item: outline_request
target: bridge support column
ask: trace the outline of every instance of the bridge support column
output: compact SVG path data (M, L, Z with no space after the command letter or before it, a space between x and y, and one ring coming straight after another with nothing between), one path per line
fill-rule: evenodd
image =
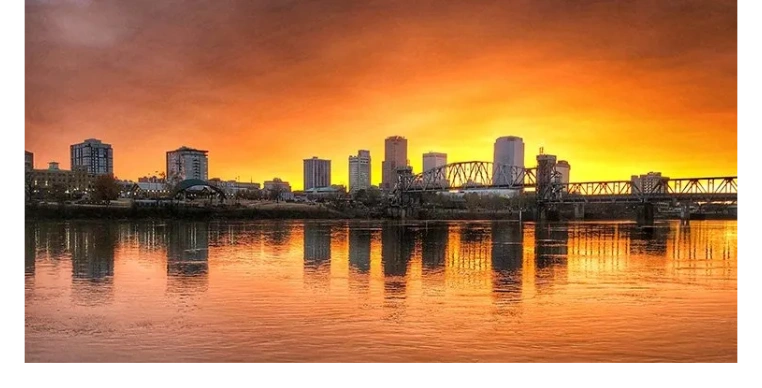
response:
M551 208L547 206L541 205L537 207L537 211L536 218L537 222L554 221L559 221L560 219L559 210Z
M535 218L537 222L543 222L547 221L547 209L545 206L539 205L536 209L536 216Z
M418 217L419 213L417 209L413 207L407 206L393 206L388 208L387 209L387 215L392 218L397 219L404 220L410 218L414 219Z
M689 221L691 217L689 204L681 204L680 213L681 223L685 224Z
M580 220L585 218L585 204L583 203L578 203L574 205L574 218Z
M654 206L651 202L647 202L638 206L637 211L637 224L641 226L650 226L654 224Z

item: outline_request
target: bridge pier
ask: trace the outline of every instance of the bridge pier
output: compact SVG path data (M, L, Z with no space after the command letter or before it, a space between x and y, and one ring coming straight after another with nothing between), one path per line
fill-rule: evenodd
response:
M652 226L654 223L654 207L653 203L647 202L640 204L637 208L637 224L640 226Z
M409 217L409 213L408 207L402 207L396 208L395 218L402 220L404 220Z
M558 210L550 208L547 206L542 205L537 207L536 218L537 222L554 221L559 221L560 217Z
M690 210L690 205L686 203L682 203L681 206L680 211L680 215L681 223L684 224L688 223L691 217Z
M410 206L392 206L387 208L386 212L388 216L392 218L397 219L403 220L411 218L413 219L418 218L419 214L418 209Z
M581 220L585 218L585 204L583 203L578 203L574 204L574 218L578 220Z
M547 221L547 210L546 206L538 205L536 209L536 213L535 218L536 222L543 222Z

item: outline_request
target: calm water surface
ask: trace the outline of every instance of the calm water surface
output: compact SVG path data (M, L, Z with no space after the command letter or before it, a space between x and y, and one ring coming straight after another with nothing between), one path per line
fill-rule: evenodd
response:
M687 225L665 223L643 230L631 223L567 223L543 225L509 222L417 222L413 223L325 221L213 222L86 222L54 223L29 221L26 226L25 339L27 362L424 362L433 361L456 362L737 362L737 225L735 221L695 221Z

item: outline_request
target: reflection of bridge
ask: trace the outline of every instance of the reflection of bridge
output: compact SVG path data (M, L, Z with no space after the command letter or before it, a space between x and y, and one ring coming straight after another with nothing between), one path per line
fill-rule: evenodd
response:
M658 202L681 202L684 206L688 203L737 202L737 176L723 177L685 178L674 179L657 178L648 184L638 184L632 181L601 181L568 183L562 181L562 176L551 164L532 168L525 168L480 161L468 161L448 164L414 175L408 170L400 170L394 192L398 204L407 206L416 195L429 192L507 190L522 192L527 189L534 191L537 204L540 209L556 204L571 203L629 203L651 205ZM645 213L653 213L652 206L646 206Z

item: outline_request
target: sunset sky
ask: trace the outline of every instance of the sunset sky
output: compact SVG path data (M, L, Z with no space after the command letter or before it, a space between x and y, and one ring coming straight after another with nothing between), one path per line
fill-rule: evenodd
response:
M115 173L120 179L133 179L165 169L165 152L183 145L209 150L209 176L259 182L277 177L290 181L294 189L302 188L302 160L314 156L332 160L333 183L347 184L347 157L361 149L371 150L373 183L380 183L384 138L395 134L408 138L408 156L415 171L420 171L424 151L447 152L449 161L491 160L495 138L510 135L524 137L527 166L532 166L539 147L571 163L571 180L629 179L630 175L659 171L670 177L737 175L737 2L672 0L606 1L519 0L503 1L366 0L237 0L26 0L26 149L34 152L37 169L53 159L69 169L69 145L93 137L113 145Z

